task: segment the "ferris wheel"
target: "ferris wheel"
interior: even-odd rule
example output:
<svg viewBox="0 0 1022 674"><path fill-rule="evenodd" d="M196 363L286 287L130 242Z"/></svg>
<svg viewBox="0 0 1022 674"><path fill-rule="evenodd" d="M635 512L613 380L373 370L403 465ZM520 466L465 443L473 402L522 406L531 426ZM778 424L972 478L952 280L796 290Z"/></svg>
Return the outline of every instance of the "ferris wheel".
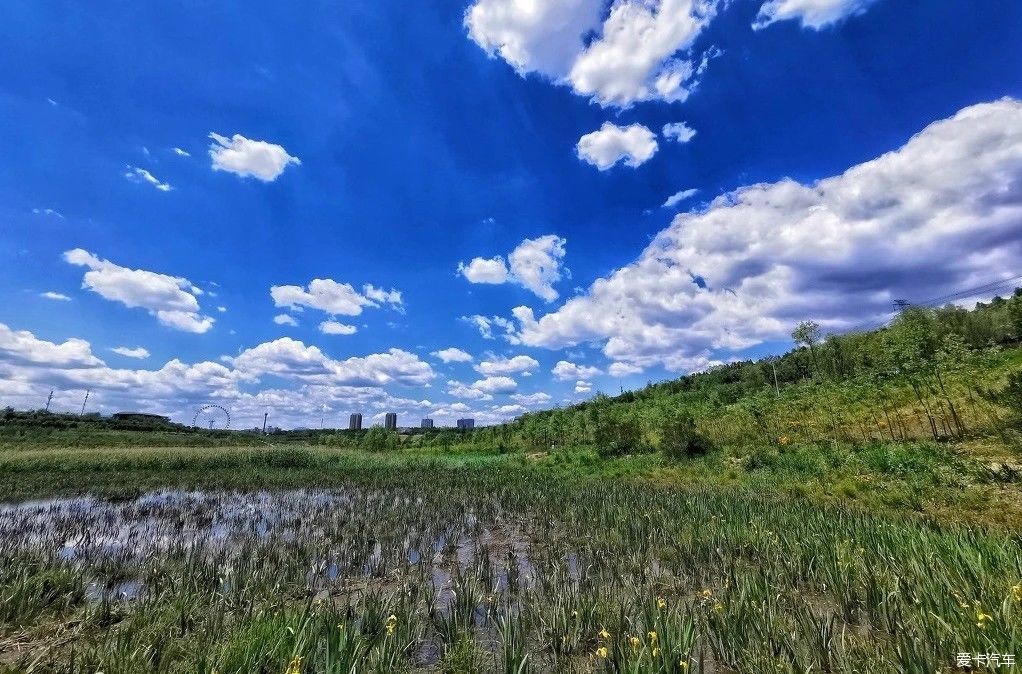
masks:
<svg viewBox="0 0 1022 674"><path fill-rule="evenodd" d="M207 404L199 408L196 412L193 418L192 426L196 428L202 428L210 430L227 430L230 426L230 414L228 410L222 406L217 404Z"/></svg>

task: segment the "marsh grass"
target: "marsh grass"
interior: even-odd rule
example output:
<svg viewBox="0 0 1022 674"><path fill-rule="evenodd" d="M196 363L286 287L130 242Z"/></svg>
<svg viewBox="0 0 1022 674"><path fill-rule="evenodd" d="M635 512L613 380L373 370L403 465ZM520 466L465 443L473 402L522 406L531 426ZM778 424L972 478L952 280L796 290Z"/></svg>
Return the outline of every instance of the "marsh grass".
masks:
<svg viewBox="0 0 1022 674"><path fill-rule="evenodd" d="M586 454L560 457L456 456L443 459L294 450L264 453L231 449L195 462L194 450L140 450L132 454L87 450L0 457L7 485L60 485L110 495L27 502L0 510L0 671L16 672L306 672L417 671L576 672L951 671L958 651L1013 653L1022 645L1022 555L1017 538L1000 530L828 504L749 487L653 482L646 473L665 470L648 457L594 465ZM736 456L738 476L823 475L835 470L948 484L916 451L866 447L831 458L800 457L796 448L751 469ZM720 470L722 458L706 458L706 470ZM186 489L148 490L160 481Z"/></svg>

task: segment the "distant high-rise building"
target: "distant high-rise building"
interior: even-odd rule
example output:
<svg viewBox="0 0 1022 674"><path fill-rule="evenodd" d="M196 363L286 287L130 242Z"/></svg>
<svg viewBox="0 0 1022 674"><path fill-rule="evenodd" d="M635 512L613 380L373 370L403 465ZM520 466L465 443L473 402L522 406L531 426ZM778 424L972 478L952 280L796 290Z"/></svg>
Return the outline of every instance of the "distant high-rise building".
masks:
<svg viewBox="0 0 1022 674"><path fill-rule="evenodd" d="M457 428L462 429L474 429L474 419L472 418L457 419Z"/></svg>
<svg viewBox="0 0 1022 674"><path fill-rule="evenodd" d="M354 413L350 415L349 424L349 430L362 430L362 413Z"/></svg>
<svg viewBox="0 0 1022 674"><path fill-rule="evenodd" d="M429 418L424 418L421 422L421 428L426 429L430 429L434 428L434 423L433 419Z"/></svg>
<svg viewBox="0 0 1022 674"><path fill-rule="evenodd" d="M385 429L390 430L397 430L397 414L392 412L385 415Z"/></svg>

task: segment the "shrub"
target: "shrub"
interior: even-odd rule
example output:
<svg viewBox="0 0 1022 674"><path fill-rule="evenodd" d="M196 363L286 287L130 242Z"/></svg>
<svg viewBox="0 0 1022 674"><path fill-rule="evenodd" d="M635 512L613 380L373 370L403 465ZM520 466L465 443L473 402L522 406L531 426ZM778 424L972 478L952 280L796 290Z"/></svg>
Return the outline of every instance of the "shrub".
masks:
<svg viewBox="0 0 1022 674"><path fill-rule="evenodd" d="M711 443L697 431L694 419L689 412L681 412L667 419L664 423L661 436L661 450L664 455L671 459L692 458L706 454L712 449Z"/></svg>

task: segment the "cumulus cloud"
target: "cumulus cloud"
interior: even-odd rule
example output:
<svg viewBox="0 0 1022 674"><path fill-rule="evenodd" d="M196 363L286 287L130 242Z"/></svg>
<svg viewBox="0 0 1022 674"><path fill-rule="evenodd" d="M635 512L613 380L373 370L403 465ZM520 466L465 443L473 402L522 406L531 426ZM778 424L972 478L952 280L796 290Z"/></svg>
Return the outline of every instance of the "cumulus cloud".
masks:
<svg viewBox="0 0 1022 674"><path fill-rule="evenodd" d="M166 192L171 190L172 186L166 182L162 182L146 169L130 166L128 166L125 175L127 179L133 182L148 184L160 191Z"/></svg>
<svg viewBox="0 0 1022 674"><path fill-rule="evenodd" d="M614 377L625 377L634 374L642 373L643 368L634 364L619 362L613 362L608 368L608 374Z"/></svg>
<svg viewBox="0 0 1022 674"><path fill-rule="evenodd" d="M455 347L450 347L448 348L436 351L431 354L445 363L460 362L471 362L474 358L468 353Z"/></svg>
<svg viewBox="0 0 1022 674"><path fill-rule="evenodd" d="M514 337L514 332L516 328L514 322L506 318L497 316L488 317L481 315L474 315L470 316L464 316L460 319L476 327L481 335L484 339L494 339L494 329L498 329L502 332L502 336L511 343L517 343L517 338Z"/></svg>
<svg viewBox="0 0 1022 674"><path fill-rule="evenodd" d="M298 323L293 317L287 314L279 314L273 317L273 322L279 325L287 325L293 327L297 327Z"/></svg>
<svg viewBox="0 0 1022 674"><path fill-rule="evenodd" d="M640 100L684 101L695 85L706 60L697 64L690 53L694 41L713 18L720 3L716 0L614 0L606 13L604 0L478 0L466 11L465 24L470 38L491 55L501 57L521 74L537 73L604 106L627 107Z"/></svg>
<svg viewBox="0 0 1022 674"><path fill-rule="evenodd" d="M470 283L481 283L498 284L508 282L524 287L548 302L555 300L560 295L552 286L562 279L562 261L566 253L566 240L555 235L546 235L533 239L523 240L507 257L507 264L500 255L489 259L476 257L467 264L459 263L458 270ZM483 321L474 320L486 337L490 331L484 317L473 317Z"/></svg>
<svg viewBox="0 0 1022 674"><path fill-rule="evenodd" d="M562 360L557 362L551 371L557 380L562 381L574 379L589 379L603 373L599 368L592 366L579 365L568 361Z"/></svg>
<svg viewBox="0 0 1022 674"><path fill-rule="evenodd" d="M27 331L16 331L0 323L0 390L6 402L22 408L41 407L51 389L56 389L53 410L79 409L85 389L91 389L90 411L112 412L127 409L140 409L170 416L187 424L198 405L213 400L229 408L238 428L260 424L264 411L270 411L272 422L286 426L308 425L310 417L335 416L340 424L351 411L394 410L405 413L437 407L429 401L395 397L384 388L389 384L424 386L434 377L429 367L412 354L394 348L384 353L338 360L296 340L276 340L246 350L235 358L223 357L223 363L205 362L190 364L174 359L156 369L113 369L93 354L88 341L72 338L59 343L42 340ZM290 388L276 386L252 390L264 378L285 380ZM117 347L135 357L145 350ZM483 411L481 418L494 418Z"/></svg>
<svg viewBox="0 0 1022 674"><path fill-rule="evenodd" d="M64 294L52 291L45 291L47 292L40 293L40 297L51 300L60 301L69 301L72 299L70 297Z"/></svg>
<svg viewBox="0 0 1022 674"><path fill-rule="evenodd" d="M662 129L663 136L676 142L682 144L689 142L694 138L697 132L684 122L677 122L665 124Z"/></svg>
<svg viewBox="0 0 1022 674"><path fill-rule="evenodd" d="M668 197L662 205L663 208L672 208L681 202L697 194L699 190L695 188L682 190Z"/></svg>
<svg viewBox="0 0 1022 674"><path fill-rule="evenodd" d="M592 385L589 381L578 380L575 385L574 390L576 394L584 394L592 392Z"/></svg>
<svg viewBox="0 0 1022 674"><path fill-rule="evenodd" d="M490 376L472 383L472 388L481 391L486 394L501 394L513 392L517 387L517 382L512 378L505 376Z"/></svg>
<svg viewBox="0 0 1022 674"><path fill-rule="evenodd" d="M518 307L512 312L519 325L512 337L526 345L559 348L584 343L600 344L608 358L635 366L659 364L677 372L703 368L766 340L784 339L796 322L812 318L829 330L841 330L866 320L888 315L893 298L925 298L1015 275L1022 266L1022 102L1005 99L966 108L951 118L930 125L897 150L808 185L790 179L744 187L714 200L704 211L679 214L632 263L594 282L587 291L537 319L529 307Z"/></svg>
<svg viewBox="0 0 1022 674"><path fill-rule="evenodd" d="M334 320L320 322L319 329L323 334L334 335L349 335L354 334L358 329L354 326L344 324Z"/></svg>
<svg viewBox="0 0 1022 674"><path fill-rule="evenodd" d="M539 367L539 362L530 356L524 355L517 355L510 358L497 358L490 360L481 361L475 368L480 373L488 376L497 375L504 375L518 373L527 373Z"/></svg>
<svg viewBox="0 0 1022 674"><path fill-rule="evenodd" d="M459 263L457 271L471 283L502 284L509 280L509 271L502 256L496 256L490 259L478 257L473 259L467 264Z"/></svg>
<svg viewBox="0 0 1022 674"><path fill-rule="evenodd" d="M213 170L230 172L242 177L254 177L265 182L271 182L277 179L289 165L301 165L300 159L289 154L282 146L264 141L251 140L239 134L235 134L230 138L211 132L209 136L214 142L210 145L209 152Z"/></svg>
<svg viewBox="0 0 1022 674"><path fill-rule="evenodd" d="M208 362L188 365L178 360L171 360L158 370L136 370L111 368L93 354L89 342L74 337L61 343L42 340L27 331L16 331L0 323L0 380L14 384L17 389L12 401L24 404L40 403L49 389L57 389L63 396L69 391L91 389L95 394L93 400L124 400L136 405L138 400L171 400L189 396L202 397L213 396L236 385L239 375L220 364Z"/></svg>
<svg viewBox="0 0 1022 674"><path fill-rule="evenodd" d="M384 302L399 311L403 309L401 292L393 289L389 291L366 284L361 293L348 283L340 283L331 279L313 279L307 287L288 285L271 287L270 293L276 307L284 307L293 310L300 310L305 307L316 309L332 316L356 316L361 314L364 307L378 307Z"/></svg>
<svg viewBox="0 0 1022 674"><path fill-rule="evenodd" d="M845 18L865 12L877 0L768 0L761 8L753 24L753 29L761 29L777 21L792 20L799 20L803 28L822 29Z"/></svg>
<svg viewBox="0 0 1022 674"><path fill-rule="evenodd" d="M542 392L535 392L537 393L525 394L515 394L510 396L512 400L526 407L536 407L548 405L552 398L549 394Z"/></svg>
<svg viewBox="0 0 1022 674"><path fill-rule="evenodd" d="M325 385L370 386L381 386L393 383L412 385L425 385L435 376L430 365L413 354L394 347L386 352L339 360L331 359L319 347L306 345L300 341L284 337L246 350L227 361L239 372L256 378L271 375Z"/></svg>
<svg viewBox="0 0 1022 674"><path fill-rule="evenodd" d="M70 264L86 267L90 270L84 274L82 287L110 300L119 302L130 308L144 308L161 323L178 330L195 333L205 333L213 326L214 318L201 315L197 295L201 295L202 291L185 278L171 276L150 271L123 267L81 249L65 251L63 258Z"/></svg>
<svg viewBox="0 0 1022 674"><path fill-rule="evenodd" d="M141 347L131 348L123 346L120 346L109 349L113 352L125 357L136 359L147 359L151 354L145 348Z"/></svg>
<svg viewBox="0 0 1022 674"><path fill-rule="evenodd" d="M606 121L599 130L583 135L579 140L576 147L577 156L582 160L597 167L601 171L611 168L620 161L631 167L637 167L649 160L657 152L658 146L654 133L646 127L637 123L622 127Z"/></svg>
<svg viewBox="0 0 1022 674"><path fill-rule="evenodd" d="M458 398L488 401L492 399L493 395L513 393L517 387L517 382L509 376L488 376L469 384L454 380L447 381L448 394Z"/></svg>

